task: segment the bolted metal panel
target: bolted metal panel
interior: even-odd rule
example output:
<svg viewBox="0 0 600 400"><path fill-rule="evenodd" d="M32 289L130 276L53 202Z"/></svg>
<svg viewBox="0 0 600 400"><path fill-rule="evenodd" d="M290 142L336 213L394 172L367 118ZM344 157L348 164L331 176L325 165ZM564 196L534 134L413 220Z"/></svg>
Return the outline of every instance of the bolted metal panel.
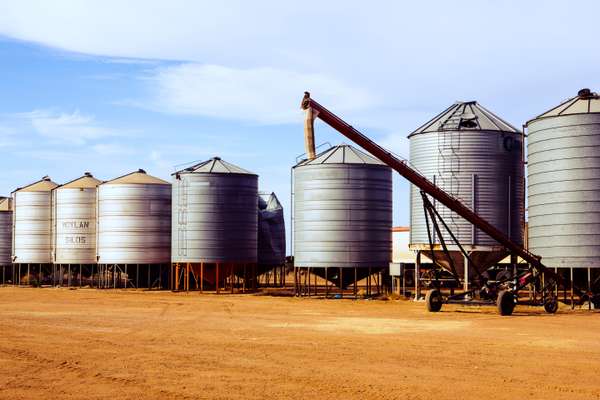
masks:
<svg viewBox="0 0 600 400"><path fill-rule="evenodd" d="M11 257L12 247L12 226L13 212L9 210L5 211L0 211L0 265L8 265L12 263Z"/></svg>
<svg viewBox="0 0 600 400"><path fill-rule="evenodd" d="M387 267L391 261L392 249L392 170L375 159L349 146L337 146L322 153L314 160L298 164L293 170L294 188L294 263L300 267Z"/></svg>
<svg viewBox="0 0 600 400"><path fill-rule="evenodd" d="M521 133L517 132L489 131L482 130L458 131L435 131L410 136L410 162L412 166L438 186L461 201L497 228L508 234L515 243L523 243L524 197ZM461 244L469 246L496 246L499 244L488 236L474 228L471 224L440 204L434 204ZM410 241L411 245L421 245L429 243L426 222L420 193L418 189L411 185L411 222ZM443 230L444 238L447 243L453 243L448 234ZM439 238L435 237L435 243L440 243Z"/></svg>
<svg viewBox="0 0 600 400"><path fill-rule="evenodd" d="M13 235L14 245L13 254L15 263L52 263L51 248L51 191L17 191L13 193L14 199L14 231Z"/></svg>
<svg viewBox="0 0 600 400"><path fill-rule="evenodd" d="M53 191L54 223L54 262L58 264L87 264L96 263L96 202L97 188L67 188L59 187Z"/></svg>
<svg viewBox="0 0 600 400"><path fill-rule="evenodd" d="M217 158L204 162L176 173L172 189L173 203L172 226L172 262L212 262L257 263L258 207L258 176Z"/></svg>
<svg viewBox="0 0 600 400"><path fill-rule="evenodd" d="M126 179L122 178L105 183L98 186L98 212L97 243L98 263L105 264L153 264L166 263L170 261L171 217L171 185L167 183L136 183L135 174L129 174ZM136 180L142 182L158 179L147 176Z"/></svg>
<svg viewBox="0 0 600 400"><path fill-rule="evenodd" d="M544 264L553 267L600 267L600 99L592 94L586 97L579 96L559 106L560 111L551 111L528 123L528 240L530 252L542 256ZM576 106L583 104L584 108Z"/></svg>

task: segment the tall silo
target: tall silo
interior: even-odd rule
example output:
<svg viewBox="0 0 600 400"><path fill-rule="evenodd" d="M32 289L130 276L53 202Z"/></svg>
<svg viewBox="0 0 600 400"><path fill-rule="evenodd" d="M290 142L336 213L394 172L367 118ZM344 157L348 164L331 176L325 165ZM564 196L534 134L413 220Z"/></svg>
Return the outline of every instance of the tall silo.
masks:
<svg viewBox="0 0 600 400"><path fill-rule="evenodd" d="M0 267L2 270L1 283L4 284L9 281L13 282L12 273L12 261L11 257L12 247L12 225L13 217L12 202L10 198L4 197L0 197Z"/></svg>
<svg viewBox="0 0 600 400"><path fill-rule="evenodd" d="M175 268L184 264L195 278L196 285L202 286L205 281L211 285L222 284L225 277L230 277L234 274L241 274L245 267L247 273L255 268L257 260L257 234L258 224L257 206L258 200L258 176L217 157L211 159L173 173L174 178L172 190L173 203L172 224L172 260Z"/></svg>
<svg viewBox="0 0 600 400"><path fill-rule="evenodd" d="M319 154L313 160L304 160L293 167L293 241L294 263L297 271L308 276L310 285L310 274L314 273L343 288L387 267L391 261L392 247L391 233L392 223L392 170L377 159L349 145L337 145Z"/></svg>
<svg viewBox="0 0 600 400"><path fill-rule="evenodd" d="M556 268L574 268L588 276L577 279L585 281L592 274L596 276L600 263L600 96L587 89L581 89L577 95L531 120L527 123L528 145L528 239L529 250L535 254L541 256L545 265Z"/></svg>
<svg viewBox="0 0 600 400"><path fill-rule="evenodd" d="M62 285L64 273L68 273L67 284L71 284L72 273L78 274L78 283L81 285L84 273L90 278L93 273L93 266L96 262L96 226L97 186L103 182L95 178L87 171L83 176L55 188L52 193L53 203L53 243L54 263L58 272L59 281Z"/></svg>
<svg viewBox="0 0 600 400"><path fill-rule="evenodd" d="M98 186L97 199L97 258L101 274L102 286L131 285L135 287L152 287L163 284L162 275L167 270L170 259L171 219L171 185L167 182L147 174L143 169L131 173L103 183Z"/></svg>
<svg viewBox="0 0 600 400"><path fill-rule="evenodd" d="M455 103L409 135L411 166L439 187L468 206L480 216L506 234L516 243L523 244L524 210L524 188L523 133L474 101ZM453 212L433 200L433 204L474 263L469 269L465 269L465 260L459 249L445 229L441 227L443 237L450 251L450 255L461 279L468 273L466 281L475 274L474 268L482 272L505 257L506 253L503 247ZM411 185L411 205L410 248L430 257L430 245L421 192ZM448 269L450 262L443 252L439 237L433 231L432 236L436 261Z"/></svg>
<svg viewBox="0 0 600 400"><path fill-rule="evenodd" d="M18 270L17 279L19 283L23 283L22 274L26 273L28 283L35 281L41 283L45 278L45 270L52 261L52 227L51 218L52 214L51 197L51 191L59 185L53 182L46 176L40 180L12 192L14 213L13 232L13 262ZM34 277L30 273L35 273Z"/></svg>

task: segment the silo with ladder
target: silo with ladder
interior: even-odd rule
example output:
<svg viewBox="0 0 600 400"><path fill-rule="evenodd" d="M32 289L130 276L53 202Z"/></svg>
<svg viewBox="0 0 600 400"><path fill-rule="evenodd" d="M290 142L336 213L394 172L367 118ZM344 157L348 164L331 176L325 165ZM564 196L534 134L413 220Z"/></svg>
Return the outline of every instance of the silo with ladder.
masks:
<svg viewBox="0 0 600 400"><path fill-rule="evenodd" d="M455 103L409 135L410 145L410 162L413 167L439 187L468 206L480 216L508 235L516 243L523 243L524 217L524 180L523 133L476 102L471 101ZM469 256L473 264L470 268L465 268L465 258L459 247L445 228L441 228L441 235L449 250L448 254L444 254L442 243L429 218L425 214L421 192L416 187L411 186L411 211L410 248L422 254L449 271L453 266L461 279L483 271L508 255L502 246L468 222L434 200L430 199L449 229Z"/></svg>

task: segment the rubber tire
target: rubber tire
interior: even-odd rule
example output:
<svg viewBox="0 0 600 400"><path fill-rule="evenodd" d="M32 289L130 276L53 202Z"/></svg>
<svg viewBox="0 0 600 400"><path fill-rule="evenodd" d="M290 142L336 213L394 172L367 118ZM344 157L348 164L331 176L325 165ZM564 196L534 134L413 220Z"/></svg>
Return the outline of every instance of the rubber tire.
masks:
<svg viewBox="0 0 600 400"><path fill-rule="evenodd" d="M544 304L544 309L547 313L552 314L556 313L558 309L558 302L555 298L554 300L547 300Z"/></svg>
<svg viewBox="0 0 600 400"><path fill-rule="evenodd" d="M432 289L427 292L425 299L426 304L428 312L438 312L442 309L443 300L440 291L437 289Z"/></svg>
<svg viewBox="0 0 600 400"><path fill-rule="evenodd" d="M500 315L505 316L511 316L515 307L515 297L513 293L507 290L503 290L498 294L497 303L497 308Z"/></svg>

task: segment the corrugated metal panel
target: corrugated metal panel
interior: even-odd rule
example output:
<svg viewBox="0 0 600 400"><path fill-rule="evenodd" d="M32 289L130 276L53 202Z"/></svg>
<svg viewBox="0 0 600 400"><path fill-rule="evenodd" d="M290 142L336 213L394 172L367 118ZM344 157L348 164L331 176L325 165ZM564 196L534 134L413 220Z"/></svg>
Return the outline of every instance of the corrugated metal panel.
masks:
<svg viewBox="0 0 600 400"><path fill-rule="evenodd" d="M96 263L96 200L97 188L71 188L59 187L53 191L54 223L54 262L60 264L87 264Z"/></svg>
<svg viewBox="0 0 600 400"><path fill-rule="evenodd" d="M387 267L391 260L392 250L391 230L392 226L392 173L389 167L375 163L326 163L299 165L294 168L294 249L295 265L302 267ZM350 146L339 146L327 151L333 156L344 147L347 153L356 154L357 150Z"/></svg>
<svg viewBox="0 0 600 400"><path fill-rule="evenodd" d="M170 259L171 217L171 184L161 184L157 178L149 179L142 179L143 182L149 181L153 183L125 183L120 181L115 184L109 183L101 184L98 188L98 209L97 250L99 258L98 262L102 264L149 264L168 263Z"/></svg>
<svg viewBox="0 0 600 400"><path fill-rule="evenodd" d="M51 248L51 193L49 190L40 192L24 191L18 191L14 193L14 249L15 263L52 263Z"/></svg>
<svg viewBox="0 0 600 400"><path fill-rule="evenodd" d="M512 132L477 130L436 131L412 135L410 139L410 164L437 185L469 206L480 216L510 236L513 241L523 244L523 171L521 141L521 133ZM486 235L474 229L473 225L458 216L440 204L435 204L438 210L463 245L495 246L498 244ZM411 185L411 244L428 244L427 228L419 190ZM452 242L450 236L444 233L444 240ZM438 237L434 242L439 243Z"/></svg>
<svg viewBox="0 0 600 400"><path fill-rule="evenodd" d="M172 246L172 262L220 262L257 263L257 246L258 224L257 206L258 200L258 176L223 161L217 157L176 173L173 185Z"/></svg>
<svg viewBox="0 0 600 400"><path fill-rule="evenodd" d="M544 263L552 267L600 267L600 114L589 113L569 116L568 109L562 108L563 112L550 118L551 113L542 114L543 118L528 122L528 181L529 249L535 254L542 256Z"/></svg>
<svg viewBox="0 0 600 400"><path fill-rule="evenodd" d="M12 225L13 211L0 211L0 265L9 265L12 261L11 257L12 249Z"/></svg>

